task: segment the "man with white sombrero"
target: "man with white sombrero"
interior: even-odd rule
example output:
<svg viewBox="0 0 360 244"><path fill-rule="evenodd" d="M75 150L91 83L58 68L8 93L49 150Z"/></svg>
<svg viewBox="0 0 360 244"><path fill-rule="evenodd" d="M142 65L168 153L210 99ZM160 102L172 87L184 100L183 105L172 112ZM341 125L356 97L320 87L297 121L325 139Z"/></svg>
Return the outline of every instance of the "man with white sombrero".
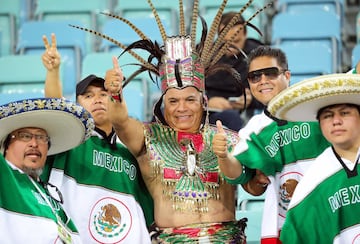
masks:
<svg viewBox="0 0 360 244"><path fill-rule="evenodd" d="M268 111L278 118L293 121L319 121L320 127L324 136L332 145L317 157L298 185L291 200L280 238L283 243L360 243L360 175L358 171L360 149L360 75L350 74L335 74L312 78L298 83L278 94L268 105Z"/></svg>
<svg viewBox="0 0 360 244"><path fill-rule="evenodd" d="M0 141L1 145L0 166L0 228L3 233L0 238L2 243L81 243L76 227L61 207L62 199L61 194L55 186L43 183L39 177L45 164L47 156L59 153L70 149L84 142L89 136L94 126L92 117L83 107L62 99L53 99L39 98L13 102L0 106Z"/></svg>

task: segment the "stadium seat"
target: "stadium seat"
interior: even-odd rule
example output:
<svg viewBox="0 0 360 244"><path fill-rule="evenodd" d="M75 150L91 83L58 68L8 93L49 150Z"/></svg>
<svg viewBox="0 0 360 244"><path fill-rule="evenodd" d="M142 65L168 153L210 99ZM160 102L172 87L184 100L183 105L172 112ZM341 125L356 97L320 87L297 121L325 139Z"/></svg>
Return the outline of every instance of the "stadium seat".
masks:
<svg viewBox="0 0 360 244"><path fill-rule="evenodd" d="M352 67L356 67L355 66L360 60L360 43L359 43L356 45L355 46L352 51Z"/></svg>
<svg viewBox="0 0 360 244"><path fill-rule="evenodd" d="M178 27L179 23L178 16L178 1L151 0L154 5L159 16L162 21L162 23L166 25L169 29L166 29L168 37L169 36L178 34ZM134 1L124 0L119 0L115 8L115 13L121 16L126 18L147 17L153 17L153 14L149 5L146 0L138 0ZM184 1L184 5L185 4L190 1Z"/></svg>
<svg viewBox="0 0 360 244"><path fill-rule="evenodd" d="M247 226L245 233L247 237L246 242L248 244L260 244L261 234L261 228L263 208L265 198L265 194L258 196L254 196L248 193L239 185L237 187L237 203L238 205L236 209L236 219L238 220L245 217L248 219Z"/></svg>
<svg viewBox="0 0 360 244"><path fill-rule="evenodd" d="M276 46L277 47L284 51L287 56L288 60L289 69L292 75L291 80L291 85L297 82L302 79L320 75L333 73L333 65L332 61L333 57L332 52L332 48L327 41L321 40L314 40L312 41L292 41L284 42Z"/></svg>
<svg viewBox="0 0 360 244"><path fill-rule="evenodd" d="M17 33L16 32L20 19L21 6L22 0L2 0L0 10L0 32L2 33L2 37L0 49L0 55L4 56L5 55L14 54L15 52L16 37Z"/></svg>
<svg viewBox="0 0 360 244"><path fill-rule="evenodd" d="M332 12L336 14L342 19L343 19L344 11L344 6L343 0L278 0L277 2L276 9L280 12L297 13L301 13L311 11L319 10L321 11Z"/></svg>
<svg viewBox="0 0 360 244"><path fill-rule="evenodd" d="M341 53L342 47L340 18L333 13L321 11L311 11L300 14L284 13L280 13L274 16L272 24L272 37L271 41L272 45L278 45L287 41L302 41L306 42L318 40L323 40L328 41L333 55L332 62L332 72L335 73L341 70Z"/></svg>
<svg viewBox="0 0 360 244"><path fill-rule="evenodd" d="M356 42L359 43L360 43L360 10L359 10L357 15L356 16L356 28L355 26L356 30Z"/></svg>
<svg viewBox="0 0 360 244"><path fill-rule="evenodd" d="M128 86L124 88L123 93L128 109L129 116L139 120L141 121L145 121L146 119L146 109L144 105L146 104L145 99L144 93L139 89L135 87L133 87L131 81Z"/></svg>
<svg viewBox="0 0 360 244"><path fill-rule="evenodd" d="M68 21L29 21L23 23L19 32L19 38L17 48L17 52L22 55L27 54L36 54L40 57L45 50L42 38L45 34L50 42L51 40L51 33L55 33L57 41L57 48L60 53L64 72L62 76L63 82L63 93L65 97L72 97L75 93L75 88L76 82L80 79L80 75L82 58L85 52L85 34L83 31L73 28L68 25ZM72 21L71 24L77 24L80 22Z"/></svg>
<svg viewBox="0 0 360 244"><path fill-rule="evenodd" d="M41 59L39 55L9 55L0 57L0 97L7 96L7 98L2 98L1 102L5 102L9 99L8 97L12 95L16 96L21 98L20 94L24 94L28 97L33 94L37 98L40 94L44 97L44 83L46 71L42 63Z"/></svg>
<svg viewBox="0 0 360 244"><path fill-rule="evenodd" d="M128 25L121 21L116 19L108 19L104 24L102 29L102 33L118 41L127 46L132 43L141 39L135 31L131 29ZM161 46L163 42L158 26L157 26L155 18L151 17L142 17L138 16L140 17L128 18L128 20L141 30L149 39L153 41L156 40ZM119 48L116 45L104 39L103 38L100 49L104 51L113 51L112 48ZM169 29L167 25L164 23L165 30Z"/></svg>
<svg viewBox="0 0 360 244"><path fill-rule="evenodd" d="M265 198L265 194L263 194L259 196L254 196L248 193L243 189L241 185L238 185L237 188L237 209L242 210L257 210L262 211Z"/></svg>
<svg viewBox="0 0 360 244"><path fill-rule="evenodd" d="M40 98L44 97L44 96L43 92L27 92L23 93L0 93L0 105L2 105L6 104L10 102L26 99L35 98Z"/></svg>
<svg viewBox="0 0 360 244"><path fill-rule="evenodd" d="M111 6L112 2L111 0L86 0L86 2L82 1L64 0L59 1L55 0L37 0L37 6L35 12L35 19L38 20L52 21L65 20L69 22L76 21L80 21L80 26L95 30L98 30L100 26L106 18L105 16L98 13L103 12L108 12ZM88 33L86 35L86 52L94 51L97 45L95 36Z"/></svg>
<svg viewBox="0 0 360 244"><path fill-rule="evenodd" d="M246 244L260 244L261 238L261 231L262 215L262 211L256 210L236 210L236 219L239 220L243 218L247 218L247 226L245 229L246 240Z"/></svg>

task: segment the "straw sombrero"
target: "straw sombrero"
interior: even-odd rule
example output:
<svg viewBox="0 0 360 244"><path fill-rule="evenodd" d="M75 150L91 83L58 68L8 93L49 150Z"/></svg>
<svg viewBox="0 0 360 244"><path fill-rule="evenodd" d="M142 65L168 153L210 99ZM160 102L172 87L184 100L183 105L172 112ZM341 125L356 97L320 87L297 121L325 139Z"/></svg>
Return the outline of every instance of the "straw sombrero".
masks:
<svg viewBox="0 0 360 244"><path fill-rule="evenodd" d="M281 92L270 101L267 108L272 115L283 120L296 121L316 121L316 116L319 109L330 105L343 103L358 104L360 105L360 74L334 74L330 75L324 75L304 80L289 87Z"/></svg>
<svg viewBox="0 0 360 244"><path fill-rule="evenodd" d="M0 106L0 133L1 153L3 153L3 143L9 133L15 130L26 127L34 127L46 130L51 142L51 146L48 152L48 155L59 153L70 149L78 145L89 138L94 127L94 123L90 113L86 111L83 107L72 102L63 99L49 98L36 98L34 99L29 99L12 102Z"/></svg>

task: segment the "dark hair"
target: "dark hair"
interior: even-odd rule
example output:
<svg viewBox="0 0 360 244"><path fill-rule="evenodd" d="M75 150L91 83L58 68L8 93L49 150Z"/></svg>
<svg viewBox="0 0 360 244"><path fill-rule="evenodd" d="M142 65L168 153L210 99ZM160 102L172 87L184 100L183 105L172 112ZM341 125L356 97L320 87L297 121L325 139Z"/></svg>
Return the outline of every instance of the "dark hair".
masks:
<svg viewBox="0 0 360 244"><path fill-rule="evenodd" d="M319 118L322 112L326 109L331 108L336 106L341 105L341 103L339 104L334 104L323 107L318 110L316 117L317 120L319 120ZM346 103L342 104L345 105L349 107L352 107L357 109L360 115L360 105L356 104Z"/></svg>
<svg viewBox="0 0 360 244"><path fill-rule="evenodd" d="M263 45L261 46L259 46L251 51L248 56L247 63L247 70L249 67L251 62L256 58L265 56L275 58L277 61L278 65L284 69L284 70L288 70L288 63L287 58L285 54L281 49L277 48L273 48L269 46Z"/></svg>
<svg viewBox="0 0 360 244"><path fill-rule="evenodd" d="M3 155L5 158L6 154L6 150L8 149L10 142L11 138L11 134L9 134L6 138L3 143L4 150Z"/></svg>
<svg viewBox="0 0 360 244"><path fill-rule="evenodd" d="M224 26L227 26L230 22L233 17L237 14L237 12L231 11L222 15L220 22L218 26L218 33L219 33L223 30ZM238 20L234 25L234 26L239 25L243 25L245 22L244 17L240 15ZM243 28L245 34L247 33L247 29L245 24Z"/></svg>

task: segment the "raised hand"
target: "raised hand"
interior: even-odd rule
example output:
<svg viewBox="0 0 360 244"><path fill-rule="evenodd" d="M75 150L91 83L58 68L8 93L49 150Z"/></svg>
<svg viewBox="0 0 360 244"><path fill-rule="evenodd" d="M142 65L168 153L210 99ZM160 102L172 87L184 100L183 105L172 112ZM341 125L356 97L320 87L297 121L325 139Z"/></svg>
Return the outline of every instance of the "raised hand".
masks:
<svg viewBox="0 0 360 244"><path fill-rule="evenodd" d="M45 67L48 71L52 71L56 69L59 69L61 58L60 54L57 49L56 37L54 33L52 33L51 36L51 42L50 44L46 36L44 34L42 37L44 43L45 51L42 56L42 61Z"/></svg>
<svg viewBox="0 0 360 244"><path fill-rule="evenodd" d="M124 78L123 74L119 66L118 61L116 57L114 57L112 58L113 64L113 68L109 70L107 70L105 77L105 89L111 94L121 94L123 78Z"/></svg>
<svg viewBox="0 0 360 244"><path fill-rule="evenodd" d="M222 124L220 120L217 120L216 123L217 128L217 132L214 136L213 138L212 145L214 153L219 157L217 158L227 158L228 154L227 137L227 136L222 126Z"/></svg>

